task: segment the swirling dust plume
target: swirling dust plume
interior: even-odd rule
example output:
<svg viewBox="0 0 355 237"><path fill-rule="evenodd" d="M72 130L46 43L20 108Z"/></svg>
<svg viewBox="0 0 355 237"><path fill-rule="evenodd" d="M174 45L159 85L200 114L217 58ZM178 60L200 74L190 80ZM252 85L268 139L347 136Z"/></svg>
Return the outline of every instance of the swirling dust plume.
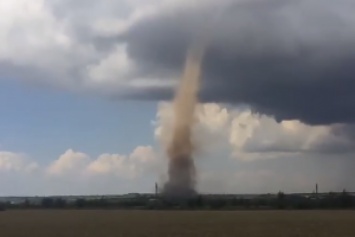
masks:
<svg viewBox="0 0 355 237"><path fill-rule="evenodd" d="M173 102L173 124L171 137L166 148L166 153L169 159L168 172L168 179L163 188L163 195L178 198L187 198L196 194L196 171L193 157L196 148L192 138L192 132L195 120L195 110L198 103L198 93L200 88L201 70L201 66L207 45L209 45L213 34L221 17L226 9L228 9L228 4L224 5L216 5L220 8L213 13L214 17L209 16L208 20L210 24L203 23L204 27L200 28L195 42L187 53L185 65L179 85L177 88Z"/></svg>
<svg viewBox="0 0 355 237"><path fill-rule="evenodd" d="M166 148L166 152L169 159L169 163L168 172L169 178L164 187L163 194L175 197L188 197L195 194L196 172L193 156L195 147L194 146L192 138L192 130L195 119L195 108L198 102L198 93L200 85L201 69L201 63L204 51L204 46L202 45L198 47L194 47L188 51L184 71L182 76L173 101L173 109L174 117L172 133L172 137Z"/></svg>

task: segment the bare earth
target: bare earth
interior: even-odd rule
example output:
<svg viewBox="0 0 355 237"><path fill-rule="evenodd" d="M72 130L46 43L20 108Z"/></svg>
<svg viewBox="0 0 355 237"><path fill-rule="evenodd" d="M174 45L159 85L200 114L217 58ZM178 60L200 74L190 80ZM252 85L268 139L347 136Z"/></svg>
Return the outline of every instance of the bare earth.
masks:
<svg viewBox="0 0 355 237"><path fill-rule="evenodd" d="M113 237L150 236L154 237L183 236L189 237L202 236L207 237L212 236L221 237L225 236L252 237L349 237L355 237L355 211L241 211L237 212L227 211L213 212L201 211L84 211L10 211L0 212L0 236L9 237Z"/></svg>

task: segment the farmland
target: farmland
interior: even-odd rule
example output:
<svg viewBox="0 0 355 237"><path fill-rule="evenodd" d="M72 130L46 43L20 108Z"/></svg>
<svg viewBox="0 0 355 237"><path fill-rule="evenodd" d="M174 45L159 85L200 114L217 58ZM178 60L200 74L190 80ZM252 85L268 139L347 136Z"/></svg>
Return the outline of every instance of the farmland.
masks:
<svg viewBox="0 0 355 237"><path fill-rule="evenodd" d="M149 211L91 210L26 210L21 211L10 211L0 212L0 226L1 236L12 237L32 236L41 237L69 237L73 236L94 237L117 236L152 236L156 237L179 236L221 236L278 237L294 237L298 236L307 237L351 237L355 236L355 211L349 211Z"/></svg>

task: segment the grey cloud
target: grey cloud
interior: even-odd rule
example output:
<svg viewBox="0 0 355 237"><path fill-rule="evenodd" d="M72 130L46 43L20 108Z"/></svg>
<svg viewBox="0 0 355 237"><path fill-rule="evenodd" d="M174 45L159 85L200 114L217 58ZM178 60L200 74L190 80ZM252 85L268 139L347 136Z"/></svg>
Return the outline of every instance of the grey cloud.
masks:
<svg viewBox="0 0 355 237"><path fill-rule="evenodd" d="M64 0L52 0L46 2L46 5L56 19L62 22L62 23L73 38L79 42L89 44L95 47L99 52L104 53L112 49L117 42L122 40L120 36L114 34L109 36L99 35L93 31L94 24L101 20L112 19L116 20L119 19L124 19L128 17L132 10L132 8L124 1L108 0L100 1L76 0L78 1Z"/></svg>
<svg viewBox="0 0 355 237"><path fill-rule="evenodd" d="M279 153L280 154L300 153L305 154L354 154L355 150L355 138L347 138L347 133L342 133L334 137L324 139L320 139L317 144L312 147L308 149L303 149L299 147L289 144L275 144L271 146L261 147L253 148L255 147L246 147L243 151L249 154L276 154L276 157L280 157Z"/></svg>
<svg viewBox="0 0 355 237"><path fill-rule="evenodd" d="M353 123L355 119L355 80L351 77L355 72L353 64L355 57L355 2L350 0L301 0L297 1L285 0L222 0L219 5L212 1L201 1L197 7L180 7L168 10L162 7L157 14L144 17L133 25L125 34L101 35L92 28L96 21L108 19L124 19L131 14L132 8L126 1L107 0L103 3L91 3L84 1L53 0L44 2L56 20L55 26L71 39L74 44L86 48L76 51L63 53L63 47L45 51L49 58L59 55L54 67L59 69L65 63L67 68L62 70L46 70L32 63L8 66L9 62L2 60L0 72L3 77L12 77L34 78L32 81L50 84L74 84L80 87L80 82L86 80L84 72L88 65L96 65L109 56L116 44L127 44L128 54L137 66L136 71L126 81L142 78L164 78L171 80L178 77L181 71L187 49L203 28L210 27L211 43L208 49L204 63L204 77L201 94L201 100L234 104L248 104L256 112L274 116L277 120L290 119L299 119L309 124ZM103 82L97 90L101 93L101 89L111 97L152 100L170 99L174 88L166 87L130 88L129 82L125 89L115 88ZM222 8L224 13L214 21ZM43 58L43 51L36 55ZM86 55L83 51L89 51Z"/></svg>
<svg viewBox="0 0 355 237"><path fill-rule="evenodd" d="M225 102L234 104L245 103L253 107L257 112L273 115L277 120L288 119L299 119L309 124L351 123L355 121L355 81L352 76L355 72L353 65L355 57L355 16L355 3L347 0L333 1L287 1L269 0L263 1L234 2L227 8L214 27L210 45L204 63L204 82L201 98L205 101ZM157 73L179 73L188 47L204 24L213 24L208 21L217 9L201 8L172 13L161 13L160 15L144 19L133 26L126 35L127 39L129 55L143 68L142 72L153 75ZM139 98L166 99L171 91L143 91Z"/></svg>
<svg viewBox="0 0 355 237"><path fill-rule="evenodd" d="M341 124L333 127L332 131L334 135L344 137L348 139L355 140L355 125L345 125Z"/></svg>

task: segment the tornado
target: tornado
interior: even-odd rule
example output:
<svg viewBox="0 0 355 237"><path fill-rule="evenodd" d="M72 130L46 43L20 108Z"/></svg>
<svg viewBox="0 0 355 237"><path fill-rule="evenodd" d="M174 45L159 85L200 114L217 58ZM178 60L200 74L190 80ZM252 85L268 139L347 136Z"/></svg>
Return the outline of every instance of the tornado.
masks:
<svg viewBox="0 0 355 237"><path fill-rule="evenodd" d="M195 121L195 109L198 102L198 95L200 87L201 69L202 62L207 46L210 45L212 36L219 20L228 6L228 4L224 5L216 5L218 10L211 14L216 14L212 18L209 16L203 24L204 26L196 32L196 37L187 53L183 72L173 100L173 122L171 138L165 147L166 154L168 158L168 180L163 187L162 193L166 196L174 198L189 198L196 195L196 170L193 157L196 147L193 141L193 136L192 132ZM205 23L209 20L209 24Z"/></svg>
<svg viewBox="0 0 355 237"><path fill-rule="evenodd" d="M201 63L204 52L204 46L202 43L199 47L191 47L187 54L184 70L173 101L173 113L174 113L171 139L166 148L166 153L169 159L168 170L168 180L165 184L163 190L163 195L176 198L187 198L196 195L195 185L196 187L196 171L193 157L195 148L192 137L192 130L195 120L195 108L198 102L198 94L200 86L201 68Z"/></svg>

